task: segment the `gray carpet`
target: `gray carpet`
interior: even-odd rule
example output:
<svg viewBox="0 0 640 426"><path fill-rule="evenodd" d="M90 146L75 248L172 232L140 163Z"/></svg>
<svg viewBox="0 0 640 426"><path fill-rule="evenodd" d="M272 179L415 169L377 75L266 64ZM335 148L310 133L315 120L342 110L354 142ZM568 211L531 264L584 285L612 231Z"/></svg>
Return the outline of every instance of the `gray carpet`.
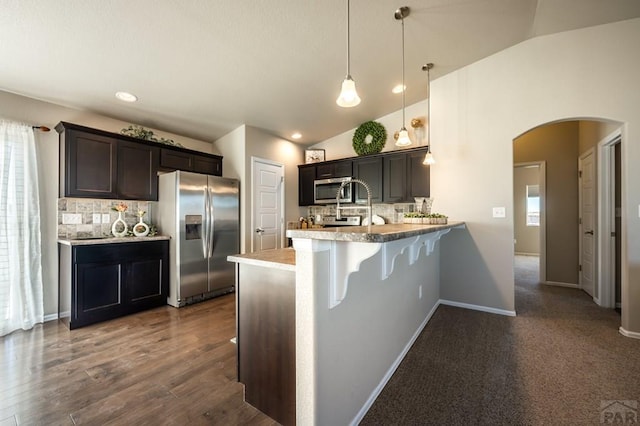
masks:
<svg viewBox="0 0 640 426"><path fill-rule="evenodd" d="M627 338L619 334L620 316L614 310L599 308L586 293L576 289L546 286L538 283L537 258L516 256L516 318L445 306L440 306L363 420L361 425L568 425L599 424L602 400L640 400L640 340Z"/></svg>

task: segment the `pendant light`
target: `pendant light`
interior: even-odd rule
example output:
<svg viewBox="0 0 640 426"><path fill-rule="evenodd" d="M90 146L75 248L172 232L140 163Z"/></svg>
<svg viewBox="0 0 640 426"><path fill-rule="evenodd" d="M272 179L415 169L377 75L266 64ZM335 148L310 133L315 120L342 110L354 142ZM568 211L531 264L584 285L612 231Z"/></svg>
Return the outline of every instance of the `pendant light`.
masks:
<svg viewBox="0 0 640 426"><path fill-rule="evenodd" d="M355 83L350 74L350 1L347 0L347 75L342 83L341 92L335 103L341 107L353 107L358 105L361 101L361 100L356 91Z"/></svg>
<svg viewBox="0 0 640 426"><path fill-rule="evenodd" d="M427 116L428 122L427 145L427 152L424 159L423 164L427 165L431 165L436 162L431 152L430 147L430 131L431 125L430 104L430 100L431 96L430 91L430 71L434 65L433 63L428 63L422 66L422 70L427 72Z"/></svg>
<svg viewBox="0 0 640 426"><path fill-rule="evenodd" d="M401 20L402 28L402 86L405 90L402 90L402 127L399 132L399 135L395 145L397 146L404 147L412 144L409 137L408 132L405 126L405 94L406 90L405 81L405 63L404 30L404 18L410 15L410 11L409 7L403 6L395 11L394 16L396 20Z"/></svg>

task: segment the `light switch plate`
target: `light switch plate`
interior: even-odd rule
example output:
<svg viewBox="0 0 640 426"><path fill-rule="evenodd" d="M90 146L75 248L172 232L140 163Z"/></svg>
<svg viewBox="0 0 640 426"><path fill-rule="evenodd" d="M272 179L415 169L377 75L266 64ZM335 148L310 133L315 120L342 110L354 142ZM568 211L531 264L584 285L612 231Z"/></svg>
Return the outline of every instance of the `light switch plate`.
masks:
<svg viewBox="0 0 640 426"><path fill-rule="evenodd" d="M110 216L107 212L107 214L102 214L102 223L109 223L110 221Z"/></svg>
<svg viewBox="0 0 640 426"><path fill-rule="evenodd" d="M504 207L494 207L493 210L493 218L505 218L506 216L506 208Z"/></svg>
<svg viewBox="0 0 640 426"><path fill-rule="evenodd" d="M97 213L98 214L94 213L93 216L93 224L100 224L101 222L101 214Z"/></svg>

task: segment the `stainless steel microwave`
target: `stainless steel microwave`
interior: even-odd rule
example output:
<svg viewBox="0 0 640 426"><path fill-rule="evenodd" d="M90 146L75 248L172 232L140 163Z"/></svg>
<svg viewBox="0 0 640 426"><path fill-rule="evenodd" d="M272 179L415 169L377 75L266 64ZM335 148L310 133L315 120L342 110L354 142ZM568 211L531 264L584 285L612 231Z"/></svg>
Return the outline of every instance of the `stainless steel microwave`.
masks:
<svg viewBox="0 0 640 426"><path fill-rule="evenodd" d="M343 182L349 182L353 179L350 177L342 177L338 178L334 178L318 180L314 180L314 204L322 204L337 203L337 193ZM347 183L340 191L340 203L353 203L353 196L352 183Z"/></svg>

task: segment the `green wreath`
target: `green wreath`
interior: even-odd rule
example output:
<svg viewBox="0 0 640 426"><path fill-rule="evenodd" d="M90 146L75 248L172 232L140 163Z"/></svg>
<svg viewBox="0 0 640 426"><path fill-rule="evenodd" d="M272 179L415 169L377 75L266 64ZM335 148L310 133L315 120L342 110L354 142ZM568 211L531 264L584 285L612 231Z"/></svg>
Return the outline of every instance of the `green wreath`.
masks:
<svg viewBox="0 0 640 426"><path fill-rule="evenodd" d="M362 155L375 154L381 152L385 145L387 137L387 133L385 127L380 123L373 121L368 121L361 124L356 130L352 140L353 148L358 155ZM367 136L371 136L370 142L367 141Z"/></svg>

